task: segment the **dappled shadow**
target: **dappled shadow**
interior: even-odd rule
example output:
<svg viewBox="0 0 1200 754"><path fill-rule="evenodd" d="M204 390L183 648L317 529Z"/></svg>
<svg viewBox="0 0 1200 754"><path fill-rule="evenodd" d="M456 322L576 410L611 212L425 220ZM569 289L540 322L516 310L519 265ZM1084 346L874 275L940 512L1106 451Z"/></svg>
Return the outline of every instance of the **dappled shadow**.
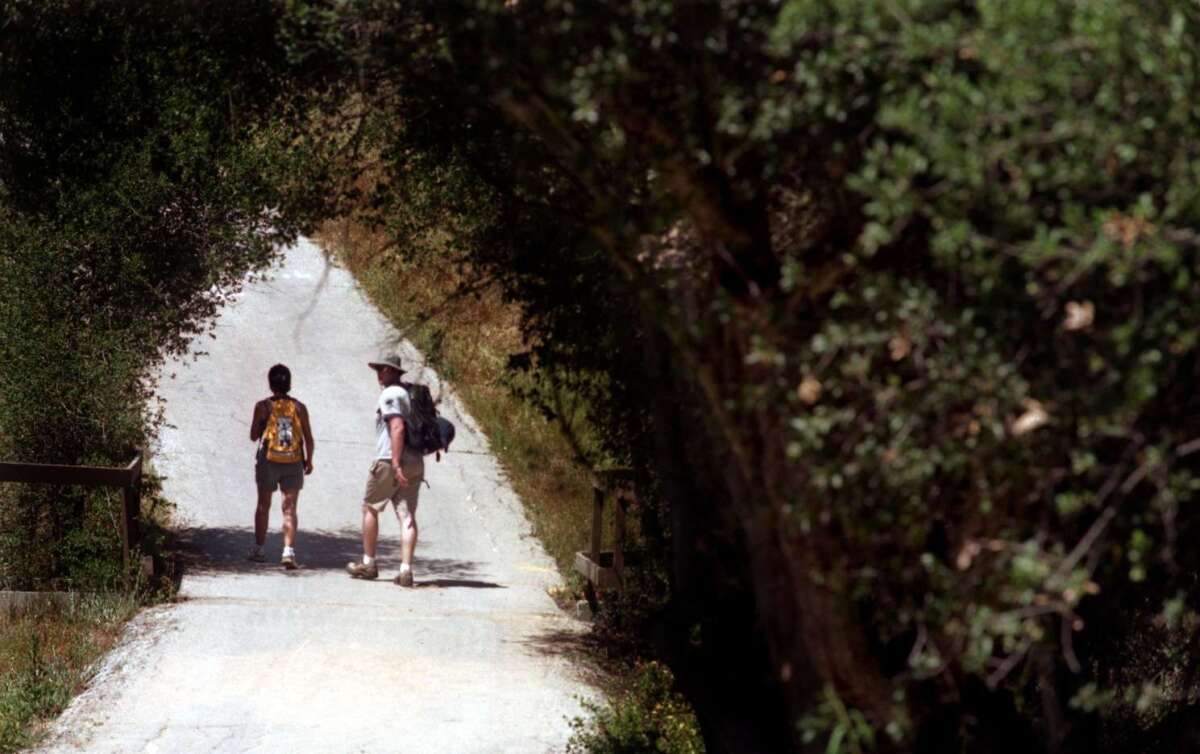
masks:
<svg viewBox="0 0 1200 754"><path fill-rule="evenodd" d="M586 627L582 627L578 630L554 628L541 631L534 635L523 638L520 643L534 651L538 655L550 657L564 657L580 661L592 659L598 646L598 642L591 630Z"/></svg>
<svg viewBox="0 0 1200 754"><path fill-rule="evenodd" d="M579 629L549 628L515 641L523 648L535 655L567 663L583 682L594 687L601 687L610 682L610 675L615 665L602 643L591 629L581 625Z"/></svg>
<svg viewBox="0 0 1200 754"><path fill-rule="evenodd" d="M252 574L280 568L281 536L276 532L269 534L265 549L268 561L260 563L249 560L247 556L253 544L253 532L249 528L233 527L198 528L182 529L178 535L181 551L180 561L187 572L194 574L212 574L225 573ZM300 531L296 540L296 552L300 568L287 574L298 577L330 570L342 571L348 562L357 561L362 555L361 533L357 528L349 527L336 531L320 530ZM478 562L448 558L422 558L419 549L414 560L415 588L466 588L489 589L506 588L500 584L485 579ZM376 552L383 569L395 569L400 561L400 547L395 538L380 537Z"/></svg>
<svg viewBox="0 0 1200 754"><path fill-rule="evenodd" d="M247 556L254 542L252 529L239 527L186 528L179 533L184 565L188 573L256 573L271 568L279 568L279 559L282 547L281 536L276 532L269 534L264 550L268 560L263 563L252 562ZM296 552L301 568L290 573L298 576L321 571L343 569L347 562L358 560L362 552L361 535L358 529L349 527L338 531L316 530L300 530L296 540ZM384 561L399 561L399 544L381 538L378 547L378 556Z"/></svg>
<svg viewBox="0 0 1200 754"><path fill-rule="evenodd" d="M485 589L506 588L502 585L481 579L478 571L479 563L465 560L438 558L421 559L418 552L414 560L414 588L481 588Z"/></svg>

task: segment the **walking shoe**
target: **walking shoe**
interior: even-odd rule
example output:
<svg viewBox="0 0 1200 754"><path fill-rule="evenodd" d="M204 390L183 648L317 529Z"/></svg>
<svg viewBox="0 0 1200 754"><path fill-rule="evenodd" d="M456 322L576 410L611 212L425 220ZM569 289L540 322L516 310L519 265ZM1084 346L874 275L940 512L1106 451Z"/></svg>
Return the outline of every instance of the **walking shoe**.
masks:
<svg viewBox="0 0 1200 754"><path fill-rule="evenodd" d="M405 587L413 587L413 582L412 569L402 569L399 574L394 579L394 584Z"/></svg>
<svg viewBox="0 0 1200 754"><path fill-rule="evenodd" d="M260 548L252 548L247 555L247 559L254 562L265 562L266 559L264 554Z"/></svg>
<svg viewBox="0 0 1200 754"><path fill-rule="evenodd" d="M282 556L281 561L281 565L287 570L294 570L298 568L295 556L290 554Z"/></svg>
<svg viewBox="0 0 1200 754"><path fill-rule="evenodd" d="M347 573L353 578L368 580L375 580L378 576L378 569L377 564L373 562L371 565L366 565L360 562L349 562L346 567Z"/></svg>

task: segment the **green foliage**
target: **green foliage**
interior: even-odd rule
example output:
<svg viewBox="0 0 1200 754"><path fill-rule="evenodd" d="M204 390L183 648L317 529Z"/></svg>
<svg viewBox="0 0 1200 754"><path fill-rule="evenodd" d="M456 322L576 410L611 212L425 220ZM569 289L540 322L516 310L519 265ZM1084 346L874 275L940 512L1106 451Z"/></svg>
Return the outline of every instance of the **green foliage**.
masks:
<svg viewBox="0 0 1200 754"><path fill-rule="evenodd" d="M706 751L694 716L685 700L673 690L673 676L665 666L654 662L638 664L631 675L628 686L607 706L585 703L592 719L575 718L572 722L575 733L566 749L572 754L637 754L657 752L663 754L701 754Z"/></svg>
<svg viewBox="0 0 1200 754"><path fill-rule="evenodd" d="M156 419L151 374L164 355L181 351L207 324L247 271L266 265L277 243L297 232L312 195L298 166L322 164L290 146L289 90L279 78L285 56L275 40L276 20L270 3L129 5L79 0L46 3L11 0L0 5L0 219L0 456L10 460L121 466L150 439ZM26 583L37 575L76 579L96 577L113 551L111 521L102 534L82 530L96 495L41 487L24 489L0 513L16 547L0 555L8 579Z"/></svg>
<svg viewBox="0 0 1200 754"><path fill-rule="evenodd" d="M121 627L137 607L132 597L112 596L79 597L66 608L41 608L29 614L5 616L0 622L0 666L5 670L0 676L0 752L15 752L36 744L38 724L51 719L62 711L76 691L95 669L94 663L115 639Z"/></svg>
<svg viewBox="0 0 1200 754"><path fill-rule="evenodd" d="M373 19L375 64L358 69L381 118L388 191L418 179L425 223L448 220L450 257L495 280L524 308L531 363L579 397L601 452L638 465L668 525L650 550L673 577L662 615L676 645L686 645L688 625L743 627L746 641L764 640L770 663L744 663L743 691L772 676L794 722L822 706L827 687L876 730L898 734L901 748L952 735L965 747L988 740L1096 750L1100 700L1136 698L1161 711L1190 709L1192 692L1141 693L1165 671L1166 651L1129 663L1127 639L1157 620L1157 606L1183 592L1174 619L1194 612L1196 555L1182 545L1200 521L1189 514L1196 484L1197 234L1195 64L1200 14L1176 3L958 2L645 2L593 5L557 2L381 2L323 16L326 31L295 36L311 60L338 56ZM720 703L701 707L701 716L729 717ZM391 199L380 204L384 216L407 214ZM1023 723L1003 724L1011 698Z"/></svg>
<svg viewBox="0 0 1200 754"><path fill-rule="evenodd" d="M817 53L800 54L789 74L801 81L828 71L863 70L861 84L811 87L825 112L843 112L847 96L871 95L876 132L848 183L862 198L865 221L859 243L844 260L850 281L828 300L829 316L816 335L788 356L825 388L811 407L796 394L790 456L803 466L812 503L796 506L800 527L826 526L850 543L840 564L854 593L866 598L883 641L939 632L931 668L910 666L913 676L944 673L957 663L997 686L1018 661L1039 645L1081 676L1036 681L1074 686L1088 677L1075 655L1079 642L1092 651L1093 668L1128 666L1121 647L1109 643L1116 606L1138 594L1153 599L1196 568L1192 556L1172 544L1193 524L1180 512L1196 474L1187 444L1193 436L1194 306L1196 196L1190 176L1200 154L1186 134L1196 115L1179 92L1195 83L1190 49L1199 21L1191 11L1160 3L1120 9L1050 3L980 3L968 14L952 3L920 2L881 7L792 2L781 16L773 39L792 54L807 35L829 35ZM1110 689L1119 695L1139 688L1166 667L1150 661ZM1178 691L1143 703L1166 708L1189 703ZM1044 704L1032 717L1044 726L1058 713ZM1014 689L1033 680L1018 673Z"/></svg>
<svg viewBox="0 0 1200 754"><path fill-rule="evenodd" d="M634 464L645 492L644 550L652 573L669 573L669 594L628 615L682 666L738 671L717 691L681 677L718 749L763 735L761 748L803 747L797 721L823 725L840 745L864 745L863 720L879 745L916 749L926 742L1098 751L1113 741L1160 740L1170 716L1194 712L1193 662L1177 650L1196 625L1196 493L1200 219L1195 60L1200 12L1177 3L1113 4L983 0L635 2L380 0L353 4L299 0L278 6L204 4L176 18L158 5L127 9L87 2L8 3L0 59L0 364L0 428L26 448L54 425L46 458L81 458L68 439L75 424L109 442L90 456L118 457L137 436L145 365L199 330L234 279L270 255L265 229L291 230L329 201L367 207L396 260L434 252L471 290L494 284L519 309L527 353L514 359L511 383L576 432L580 459ZM333 180L368 154L379 158L369 188ZM109 382L75 414L62 397L83 393L74 375Z"/></svg>
<svg viewBox="0 0 1200 754"><path fill-rule="evenodd" d="M824 735L828 736L823 750L828 754L861 754L875 749L875 734L865 716L858 710L847 708L831 687L826 687L821 701L814 711L801 720L802 739L806 742L812 742Z"/></svg>
<svg viewBox="0 0 1200 754"><path fill-rule="evenodd" d="M4 675L4 684L0 691L0 751L17 751L29 743L26 727L32 719L48 717L64 707L71 694L71 682L60 665L48 663L44 656L40 637L35 633L28 637L27 650L19 661L24 665L19 672L9 672Z"/></svg>

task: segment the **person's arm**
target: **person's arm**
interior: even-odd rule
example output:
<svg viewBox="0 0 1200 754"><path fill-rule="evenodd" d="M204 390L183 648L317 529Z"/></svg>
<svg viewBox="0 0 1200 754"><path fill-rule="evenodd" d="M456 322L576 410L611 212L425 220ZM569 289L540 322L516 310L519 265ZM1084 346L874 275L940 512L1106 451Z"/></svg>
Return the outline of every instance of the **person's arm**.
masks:
<svg viewBox="0 0 1200 754"><path fill-rule="evenodd" d="M388 420L388 428L390 437L391 453L391 464L398 486L405 487L409 484L402 468L402 457L404 449L404 420L399 416L391 416Z"/></svg>
<svg viewBox="0 0 1200 754"><path fill-rule="evenodd" d="M306 406L297 400L298 413L300 414L304 443L304 468L306 474L311 474L313 467L313 452L315 445L312 433L310 421Z"/></svg>
<svg viewBox="0 0 1200 754"><path fill-rule="evenodd" d="M252 419L250 425L250 439L256 442L261 438L264 430L267 418L266 401L260 401L255 404Z"/></svg>

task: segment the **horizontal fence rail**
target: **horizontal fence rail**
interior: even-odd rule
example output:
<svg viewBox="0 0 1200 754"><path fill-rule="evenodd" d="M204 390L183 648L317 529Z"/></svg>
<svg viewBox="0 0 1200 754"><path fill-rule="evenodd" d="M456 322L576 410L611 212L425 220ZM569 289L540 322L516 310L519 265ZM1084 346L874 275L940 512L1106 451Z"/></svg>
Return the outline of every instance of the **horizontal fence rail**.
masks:
<svg viewBox="0 0 1200 754"><path fill-rule="evenodd" d="M0 462L0 482L42 483L57 484L122 487L136 484L140 478L142 460L140 455L125 467L101 467L22 463Z"/></svg>
<svg viewBox="0 0 1200 754"><path fill-rule="evenodd" d="M134 459L124 467L102 467L28 463L0 462L0 482L115 487L123 488L123 514L120 518L124 572L127 578L130 573L131 550L137 547L139 536L140 499L143 454L139 448Z"/></svg>

